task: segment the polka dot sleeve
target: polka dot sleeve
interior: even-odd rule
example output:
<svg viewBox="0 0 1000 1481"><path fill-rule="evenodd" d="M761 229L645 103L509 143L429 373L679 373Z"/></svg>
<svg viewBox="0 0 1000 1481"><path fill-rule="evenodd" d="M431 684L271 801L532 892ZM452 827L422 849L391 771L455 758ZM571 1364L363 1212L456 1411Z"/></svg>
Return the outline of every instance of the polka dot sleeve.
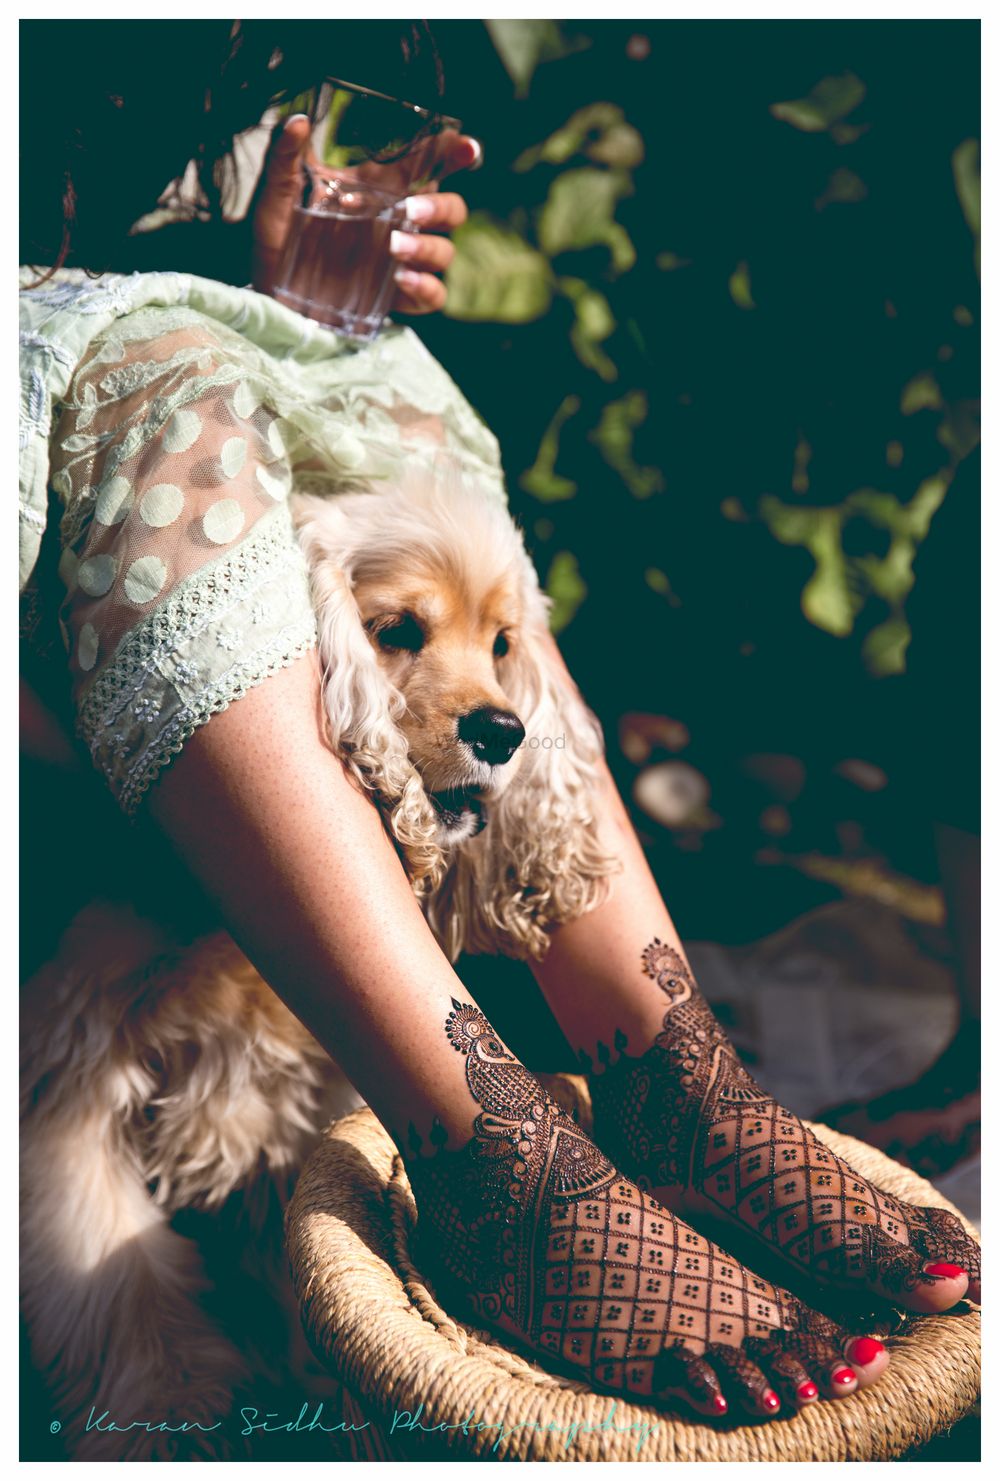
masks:
<svg viewBox="0 0 1000 1481"><path fill-rule="evenodd" d="M153 779L199 725L315 643L315 623L304 562L295 539L288 503L293 477L295 431L269 407L266 390L226 355L209 325L192 325L141 342L97 345L75 375L52 438L51 479L64 504L60 571L67 591L60 618L69 653L81 734L127 813L134 812Z"/></svg>

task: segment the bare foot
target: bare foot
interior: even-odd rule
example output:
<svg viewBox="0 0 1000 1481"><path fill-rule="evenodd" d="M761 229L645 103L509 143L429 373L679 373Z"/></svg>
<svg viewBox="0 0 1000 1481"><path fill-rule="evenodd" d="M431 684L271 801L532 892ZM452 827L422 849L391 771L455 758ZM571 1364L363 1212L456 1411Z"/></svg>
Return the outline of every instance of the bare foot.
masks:
<svg viewBox="0 0 1000 1481"><path fill-rule="evenodd" d="M940 1209L916 1207L888 1196L844 1163L795 1117L759 1088L737 1058L678 953L655 938L643 955L643 969L668 1000L661 1033L633 1054L624 1034L616 1034L615 1051L599 1046L603 1070L592 1077L596 1138L642 1186L683 1211L712 1210L748 1229L792 1265L823 1281L863 1289L918 1312L944 1311L966 1295L980 1301L980 1249L954 1216Z"/></svg>
<svg viewBox="0 0 1000 1481"><path fill-rule="evenodd" d="M418 1232L424 1257L465 1293L478 1317L534 1350L584 1373L603 1389L659 1402L685 1401L700 1414L719 1418L732 1406L763 1419L826 1398L839 1399L876 1380L889 1359L877 1338L857 1338L743 1267L622 1176L503 1045L477 1007L456 1003L445 1027L452 1043L466 1058L466 1083L480 1110L471 1140L458 1151L447 1150L440 1127L426 1139L439 1144L431 1157L412 1132L408 1166L419 1212Z"/></svg>

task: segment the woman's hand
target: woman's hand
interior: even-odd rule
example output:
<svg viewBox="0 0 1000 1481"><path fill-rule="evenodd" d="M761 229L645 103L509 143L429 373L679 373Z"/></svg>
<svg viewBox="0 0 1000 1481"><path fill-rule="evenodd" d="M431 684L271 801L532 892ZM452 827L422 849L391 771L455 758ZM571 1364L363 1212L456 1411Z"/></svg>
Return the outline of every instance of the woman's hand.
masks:
<svg viewBox="0 0 1000 1481"><path fill-rule="evenodd" d="M399 313L420 314L439 310L445 302L446 290L438 275L446 270L455 252L452 243L439 233L451 231L466 220L467 210L462 198L455 193L433 191L408 198L407 216L420 227L420 233L392 232L389 248L399 264L396 275L397 291L391 307ZM305 115L290 117L270 145L253 207L254 268L253 285L259 292L271 294L291 220L292 210L302 191L301 162L310 140L311 124ZM477 167L481 159L481 148L473 138L457 135L445 141L449 151L445 174Z"/></svg>

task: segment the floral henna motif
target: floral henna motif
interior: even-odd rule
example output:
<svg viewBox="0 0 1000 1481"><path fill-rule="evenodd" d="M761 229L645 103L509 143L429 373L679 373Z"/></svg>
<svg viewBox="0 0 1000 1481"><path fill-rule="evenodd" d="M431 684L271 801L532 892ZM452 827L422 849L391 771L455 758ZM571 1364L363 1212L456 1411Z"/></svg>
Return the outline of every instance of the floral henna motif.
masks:
<svg viewBox="0 0 1000 1481"><path fill-rule="evenodd" d="M979 1250L952 1214L898 1203L851 1170L794 1116L761 1091L734 1053L678 952L656 938L643 952L642 968L669 1000L661 1033L638 1058L627 1054L627 1040L620 1030L613 1036L617 1058L601 1043L596 1051L602 1070L591 1077L596 1137L644 1189L678 1188L701 1196L779 1249L794 1264L834 1282L861 1282L897 1296L943 1278L925 1271L928 1261L959 1266L978 1279ZM586 1071L595 1067L582 1055Z"/></svg>
<svg viewBox="0 0 1000 1481"><path fill-rule="evenodd" d="M441 1130L427 1138L437 1151L428 1158L423 1141L411 1131L408 1165L418 1207L421 1252L464 1290L478 1316L516 1334L530 1345L582 1369L605 1388L653 1398L682 1393L707 1412L724 1413L723 1384L759 1413L772 1412L772 1385L802 1367L794 1348L815 1318L790 1296L755 1277L623 1177L507 1049L477 1007L455 1002L444 1027L451 1045L465 1058L465 1080L478 1109L470 1141L458 1151L447 1150ZM749 1355L749 1342L757 1342L762 1359Z"/></svg>
<svg viewBox="0 0 1000 1481"><path fill-rule="evenodd" d="M622 1166L641 1167L642 1187L685 1187L691 1182L704 1106L711 1099L727 1104L764 1104L767 1100L740 1062L696 986L680 954L655 938L642 957L644 972L655 981L669 999L663 1030L650 1050L639 1059L625 1054L627 1040L619 1030L614 1039L620 1056L611 1070L611 1057L604 1045L598 1044L598 1058L606 1070L592 1080L595 1117L600 1119L602 1145L621 1158ZM588 1055L580 1055L586 1072L594 1069Z"/></svg>

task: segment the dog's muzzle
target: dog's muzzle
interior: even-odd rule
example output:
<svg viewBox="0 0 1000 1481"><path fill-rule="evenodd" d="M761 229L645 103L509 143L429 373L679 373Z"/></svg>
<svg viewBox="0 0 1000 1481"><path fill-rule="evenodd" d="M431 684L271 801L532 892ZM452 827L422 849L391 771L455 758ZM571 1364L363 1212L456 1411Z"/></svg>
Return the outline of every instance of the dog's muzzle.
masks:
<svg viewBox="0 0 1000 1481"><path fill-rule="evenodd" d="M477 789L458 788L429 794L444 833L448 836L460 834L467 838L475 837L487 824L486 810Z"/></svg>

